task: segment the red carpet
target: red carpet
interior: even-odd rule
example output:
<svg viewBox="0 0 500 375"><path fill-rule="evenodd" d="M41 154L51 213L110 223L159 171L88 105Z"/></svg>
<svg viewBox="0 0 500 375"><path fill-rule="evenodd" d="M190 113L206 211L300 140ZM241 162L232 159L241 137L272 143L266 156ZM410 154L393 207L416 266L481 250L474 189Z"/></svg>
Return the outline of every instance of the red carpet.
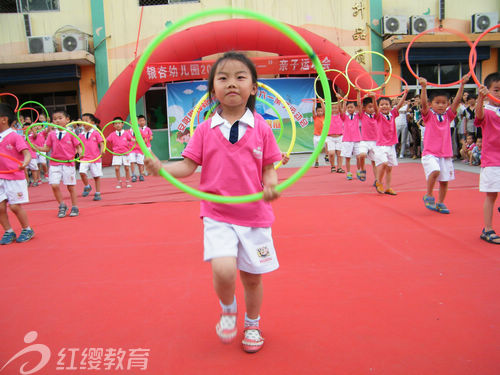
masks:
<svg viewBox="0 0 500 375"><path fill-rule="evenodd" d="M261 325L267 342L261 352L249 356L241 350L239 340L229 345L222 345L214 333L219 307L211 283L210 267L202 261L202 223L198 217L199 203L156 177L117 192L111 179L104 180L102 202L79 198L80 217L56 219L57 206L47 185L30 189L32 203L25 205L37 236L28 243L0 247L0 289L2 312L0 316L0 374L18 374L24 362L28 372L41 361L39 353L29 353L7 362L29 345L42 344L50 349L50 360L37 374L85 374L90 373L159 374L500 374L500 272L500 247L481 241L483 195L477 191L478 175L457 171L446 201L452 215L442 215L426 210L422 202L425 180L419 164L402 164L394 172L394 189L400 193L395 197L376 194L370 172L367 182L346 181L345 175L330 174L326 168L313 169L273 204L277 219L273 231L281 268L264 279L265 293ZM241 328L244 311L243 290L238 282L237 293ZM25 335L34 330L38 335L35 341L23 342ZM280 178L288 177L294 170L281 169ZM195 186L198 175L186 180ZM123 369L115 370L118 365L121 352ZM493 221L500 230L497 212Z"/></svg>

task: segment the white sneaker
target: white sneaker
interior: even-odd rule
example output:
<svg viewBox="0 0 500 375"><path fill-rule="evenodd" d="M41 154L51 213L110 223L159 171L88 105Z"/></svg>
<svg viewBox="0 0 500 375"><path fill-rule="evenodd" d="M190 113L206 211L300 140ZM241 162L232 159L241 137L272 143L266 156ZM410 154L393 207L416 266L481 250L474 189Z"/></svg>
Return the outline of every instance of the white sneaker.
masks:
<svg viewBox="0 0 500 375"><path fill-rule="evenodd" d="M264 343L264 339L259 328L255 326L245 327L244 334L244 338L242 342L243 348L244 351L250 353L254 353L260 350Z"/></svg>
<svg viewBox="0 0 500 375"><path fill-rule="evenodd" d="M216 330L217 334L222 342L227 344L233 341L236 336L237 332L236 319L237 321L237 313L222 313L219 321L216 326Z"/></svg>

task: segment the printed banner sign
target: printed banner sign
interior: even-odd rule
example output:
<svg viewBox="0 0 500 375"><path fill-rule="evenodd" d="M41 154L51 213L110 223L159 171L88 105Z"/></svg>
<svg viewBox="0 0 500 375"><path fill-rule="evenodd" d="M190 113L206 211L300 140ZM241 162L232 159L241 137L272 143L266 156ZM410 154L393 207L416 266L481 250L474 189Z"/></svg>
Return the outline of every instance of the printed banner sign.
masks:
<svg viewBox="0 0 500 375"><path fill-rule="evenodd" d="M190 139L190 130L189 126L195 105L207 91L207 81L192 81L167 84L167 107L169 138L169 146L170 158L181 158L181 154ZM259 81L269 86L279 93L289 106L295 120L297 135L295 145L292 152L313 152L313 128L312 109L314 93L314 78L281 78L279 79L263 79ZM288 150L292 135L291 120L285 108L278 98L260 87L258 96L272 105L282 118L284 127L283 134L279 143L280 149L284 152ZM275 111L267 105L256 101L256 111L264 117L271 127L276 137L280 135L281 123ZM202 105L196 116L194 123L195 127L202 122L205 114L211 105L207 100Z"/></svg>

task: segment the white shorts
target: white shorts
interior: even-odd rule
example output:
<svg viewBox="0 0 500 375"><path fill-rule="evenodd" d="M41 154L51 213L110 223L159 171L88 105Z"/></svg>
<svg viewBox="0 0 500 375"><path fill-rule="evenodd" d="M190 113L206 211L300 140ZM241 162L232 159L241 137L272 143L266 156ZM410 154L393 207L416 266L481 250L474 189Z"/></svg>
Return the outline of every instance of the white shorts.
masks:
<svg viewBox="0 0 500 375"><path fill-rule="evenodd" d="M79 171L79 173L82 173L94 178L103 176L102 167L102 163L100 162L96 163L92 163L80 162Z"/></svg>
<svg viewBox="0 0 500 375"><path fill-rule="evenodd" d="M36 158L32 158L26 168L30 170L35 171L39 170Z"/></svg>
<svg viewBox="0 0 500 375"><path fill-rule="evenodd" d="M217 221L204 216L204 260L208 261L215 258L222 257L236 257L238 270L254 274L262 274L276 270L279 266L272 238L271 228L258 228L242 226Z"/></svg>
<svg viewBox="0 0 500 375"><path fill-rule="evenodd" d="M138 153L133 153L133 152L128 155L130 164L131 163L134 163L142 165L144 164L144 154Z"/></svg>
<svg viewBox="0 0 500 375"><path fill-rule="evenodd" d="M45 153L41 153L43 154L38 154L37 160L38 164L46 164L46 160L47 160L45 156Z"/></svg>
<svg viewBox="0 0 500 375"><path fill-rule="evenodd" d="M376 141L361 141L359 145L359 154L365 154L367 155L369 160L375 161L375 155Z"/></svg>
<svg viewBox="0 0 500 375"><path fill-rule="evenodd" d="M359 142L342 142L341 155L343 157L350 158L359 154Z"/></svg>
<svg viewBox="0 0 500 375"><path fill-rule="evenodd" d="M424 169L426 180L432 172L437 171L441 171L438 177L438 181L450 181L455 179L453 163L452 158L443 158L437 157L433 155L426 155L422 157L422 164Z"/></svg>
<svg viewBox="0 0 500 375"><path fill-rule="evenodd" d="M341 150L342 144L342 136L327 136L325 141L327 145L328 150L331 151Z"/></svg>
<svg viewBox="0 0 500 375"><path fill-rule="evenodd" d="M118 165L118 166L122 165L127 166L131 165L129 160L128 155L119 156L115 155L114 155L112 159L112 165L114 166Z"/></svg>
<svg viewBox="0 0 500 375"><path fill-rule="evenodd" d="M387 162L388 166L393 167L398 165L396 151L395 152L395 147L394 145L392 146L377 146L375 150L375 161L374 159L376 166Z"/></svg>
<svg viewBox="0 0 500 375"><path fill-rule="evenodd" d="M313 136L313 140L314 148L316 148L318 146L320 138L321 138L321 136L315 135ZM326 139L325 142L326 144Z"/></svg>
<svg viewBox="0 0 500 375"><path fill-rule="evenodd" d="M496 167L485 167L481 168L479 188L480 192L500 192L500 167Z"/></svg>
<svg viewBox="0 0 500 375"><path fill-rule="evenodd" d="M62 181L64 185L76 185L75 168L74 166L62 165L55 165L54 167L52 164L49 168L49 184L53 185L57 185Z"/></svg>
<svg viewBox="0 0 500 375"><path fill-rule="evenodd" d="M29 197L28 192L27 183L25 179L19 180L12 180L0 179L0 201L4 201L7 200L9 204L20 204L29 202Z"/></svg>

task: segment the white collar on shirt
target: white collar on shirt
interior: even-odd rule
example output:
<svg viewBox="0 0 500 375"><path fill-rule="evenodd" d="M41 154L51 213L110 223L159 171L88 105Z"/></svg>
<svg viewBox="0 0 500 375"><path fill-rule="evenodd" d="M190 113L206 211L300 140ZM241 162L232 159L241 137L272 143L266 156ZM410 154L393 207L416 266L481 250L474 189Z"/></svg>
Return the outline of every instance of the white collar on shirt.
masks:
<svg viewBox="0 0 500 375"><path fill-rule="evenodd" d="M16 132L11 128L7 128L6 130L0 133L0 141L1 143L6 136L7 136L11 133Z"/></svg>
<svg viewBox="0 0 500 375"><path fill-rule="evenodd" d="M445 112L443 114L439 114L434 111L435 110L430 109L430 110L434 115L439 116L443 116L443 120L445 115L446 115L446 111L449 109L447 108Z"/></svg>
<svg viewBox="0 0 500 375"><path fill-rule="evenodd" d="M117 136L119 136L119 134L120 132L122 136L123 135L125 134L125 130L123 129L119 131L117 130L115 130Z"/></svg>
<svg viewBox="0 0 500 375"><path fill-rule="evenodd" d="M485 106L485 110L486 109L490 110L496 113L498 117L499 115L500 117L500 107L497 107L490 104L486 104Z"/></svg>
<svg viewBox="0 0 500 375"><path fill-rule="evenodd" d="M232 125L233 124L229 124L229 122L220 116L219 112L216 112L212 118L211 124L211 128L213 128L220 125L225 125L229 127L229 129ZM254 117L251 111L247 108L244 114L240 119L239 121L244 123L253 128L254 126Z"/></svg>

